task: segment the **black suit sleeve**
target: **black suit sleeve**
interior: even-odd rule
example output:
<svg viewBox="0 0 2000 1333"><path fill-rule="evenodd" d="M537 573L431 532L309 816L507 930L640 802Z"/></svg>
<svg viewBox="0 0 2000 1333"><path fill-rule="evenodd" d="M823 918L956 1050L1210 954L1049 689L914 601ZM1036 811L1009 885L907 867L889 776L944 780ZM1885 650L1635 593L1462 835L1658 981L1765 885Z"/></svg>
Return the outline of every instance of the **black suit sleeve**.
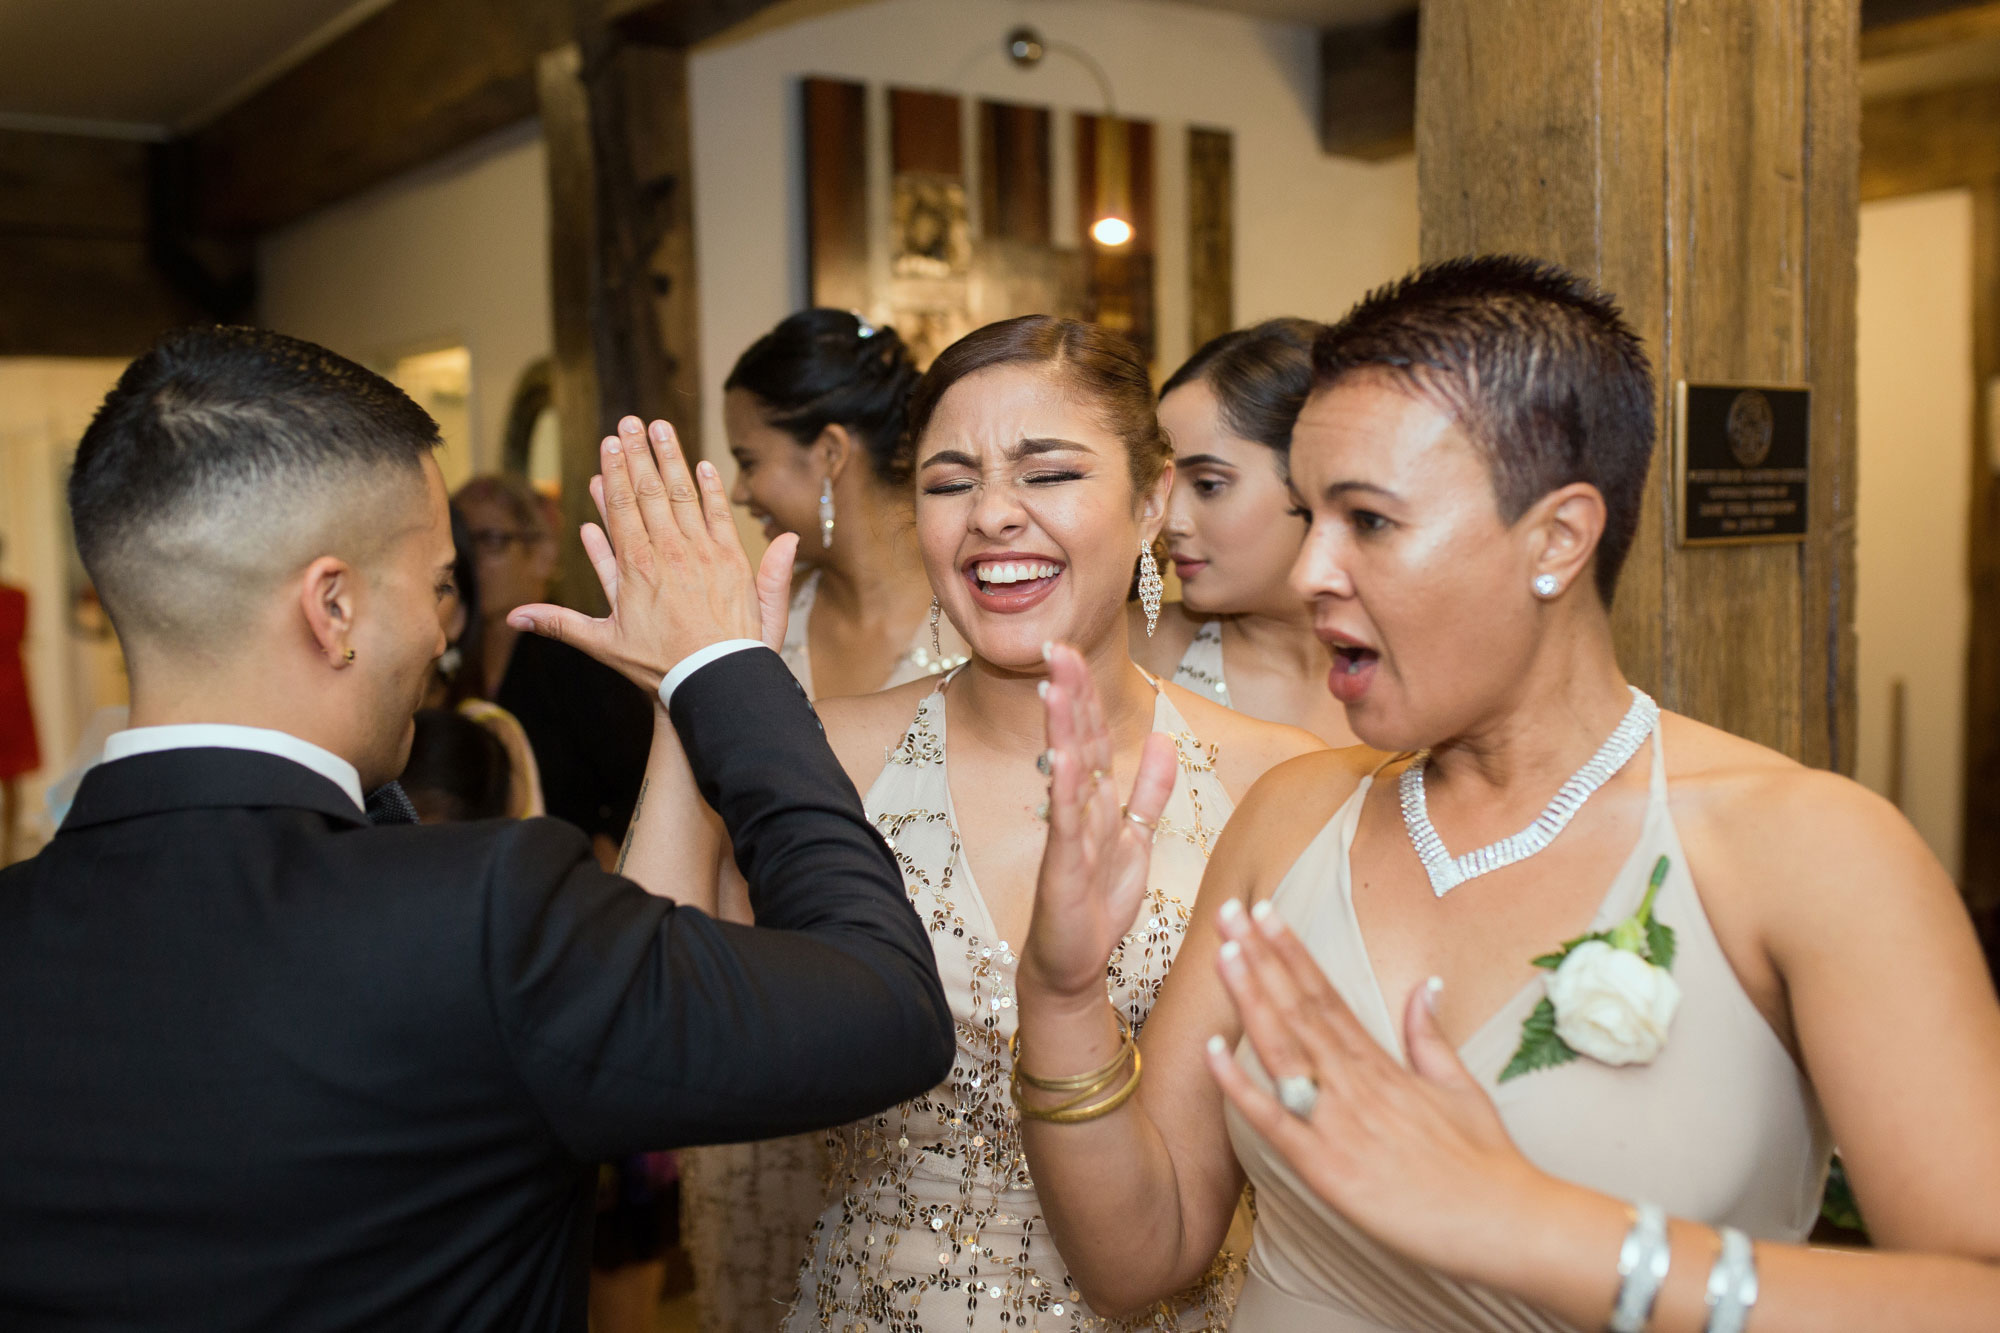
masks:
<svg viewBox="0 0 2000 1333"><path fill-rule="evenodd" d="M488 963L495 1014L508 1052L557 1137L579 1158L804 1131L865 1116L936 1085L949 1071L954 1048L952 1024L925 929L906 899L899 872L824 739L810 706L775 653L736 653L698 671L675 692L672 714L705 795L726 820L763 929L735 926L653 896L595 866L583 841L550 820L512 826L489 874Z"/></svg>

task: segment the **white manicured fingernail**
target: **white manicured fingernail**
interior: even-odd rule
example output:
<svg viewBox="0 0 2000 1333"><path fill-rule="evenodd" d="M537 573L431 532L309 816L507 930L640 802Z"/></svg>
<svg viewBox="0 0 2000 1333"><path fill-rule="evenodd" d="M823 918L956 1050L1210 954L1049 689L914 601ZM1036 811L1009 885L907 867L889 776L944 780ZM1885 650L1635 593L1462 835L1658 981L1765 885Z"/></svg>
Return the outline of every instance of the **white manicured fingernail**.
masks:
<svg viewBox="0 0 2000 1333"><path fill-rule="evenodd" d="M1227 1043L1221 1035L1217 1034L1209 1037L1206 1043L1206 1049L1210 1055L1220 1057L1227 1054Z"/></svg>
<svg viewBox="0 0 2000 1333"><path fill-rule="evenodd" d="M1250 915L1267 936L1275 937L1283 927L1282 919L1278 916L1269 900L1260 900L1251 908Z"/></svg>
<svg viewBox="0 0 2000 1333"><path fill-rule="evenodd" d="M1243 919L1244 910L1240 901L1233 898L1227 898L1219 909L1219 916L1224 920L1233 924L1238 923Z"/></svg>
<svg viewBox="0 0 2000 1333"><path fill-rule="evenodd" d="M1045 663L1051 659L1054 645L1052 641L1045 641L1042 645L1041 651L1043 659Z"/></svg>
<svg viewBox="0 0 2000 1333"><path fill-rule="evenodd" d="M1438 1001L1444 986L1441 976L1432 975L1425 983L1426 1003L1432 1012L1436 1013Z"/></svg>
<svg viewBox="0 0 2000 1333"><path fill-rule="evenodd" d="M1046 699L1051 683L1047 680L1042 680L1037 683L1037 690L1039 698Z"/></svg>
<svg viewBox="0 0 2000 1333"><path fill-rule="evenodd" d="M1233 940L1225 942L1218 951L1218 956L1224 963L1235 964L1239 962L1242 951L1240 943Z"/></svg>

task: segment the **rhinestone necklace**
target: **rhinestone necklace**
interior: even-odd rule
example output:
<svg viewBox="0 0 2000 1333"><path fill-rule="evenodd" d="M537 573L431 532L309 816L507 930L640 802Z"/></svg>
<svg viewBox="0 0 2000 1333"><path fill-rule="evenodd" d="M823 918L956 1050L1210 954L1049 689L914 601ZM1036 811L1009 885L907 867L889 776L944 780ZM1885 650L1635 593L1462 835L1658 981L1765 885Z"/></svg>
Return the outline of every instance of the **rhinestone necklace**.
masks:
<svg viewBox="0 0 2000 1333"><path fill-rule="evenodd" d="M1407 830L1438 898L1462 883L1540 853L1565 828L1586 800L1634 756L1656 728L1660 710L1651 698L1635 687L1630 687L1633 705L1600 749L1562 785L1555 797L1525 830L1454 859L1428 817L1424 775L1431 753L1423 750L1401 776L1399 786L1400 805Z"/></svg>

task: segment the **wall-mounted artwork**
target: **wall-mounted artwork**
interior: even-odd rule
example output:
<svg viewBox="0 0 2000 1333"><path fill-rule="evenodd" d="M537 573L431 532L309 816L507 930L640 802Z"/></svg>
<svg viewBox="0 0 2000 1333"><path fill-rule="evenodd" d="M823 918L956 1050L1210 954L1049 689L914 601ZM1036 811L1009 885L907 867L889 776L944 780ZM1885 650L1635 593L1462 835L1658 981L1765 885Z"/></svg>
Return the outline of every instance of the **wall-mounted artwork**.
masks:
<svg viewBox="0 0 2000 1333"><path fill-rule="evenodd" d="M1092 319L1129 336L1151 360L1158 355L1159 217L1155 157L1161 137L1152 122L1059 112L1048 107L966 99L950 93L889 87L876 97L860 83L809 78L803 91L809 285L812 304L853 308L898 328L922 365L956 338L986 322L1031 312ZM1173 280L1189 282L1190 348L1232 321L1229 132L1188 129L1188 270ZM870 106L887 112L887 160L871 171ZM1061 194L1074 217L1056 217L1059 171L1069 175Z"/></svg>

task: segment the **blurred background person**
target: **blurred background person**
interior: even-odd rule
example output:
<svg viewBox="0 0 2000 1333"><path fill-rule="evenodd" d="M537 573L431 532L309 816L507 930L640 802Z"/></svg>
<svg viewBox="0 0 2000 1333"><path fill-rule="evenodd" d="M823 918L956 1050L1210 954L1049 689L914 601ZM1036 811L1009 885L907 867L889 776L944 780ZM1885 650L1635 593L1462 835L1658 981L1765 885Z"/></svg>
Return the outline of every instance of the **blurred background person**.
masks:
<svg viewBox="0 0 2000 1333"><path fill-rule="evenodd" d="M505 746L491 730L468 716L450 709L426 708L417 712L409 761L400 781L423 823L459 822L508 817L512 765Z"/></svg>
<svg viewBox="0 0 2000 1333"><path fill-rule="evenodd" d="M484 638L477 556L469 525L455 503L450 511L455 552L452 594L439 610L449 647L437 662L425 701L426 709L453 710L489 731L502 748L507 780L504 808L494 813L520 818L546 814L537 765L531 745L517 718L485 696ZM468 815L461 818L482 818L486 815Z"/></svg>
<svg viewBox="0 0 2000 1333"><path fill-rule="evenodd" d="M1342 706L1327 690L1333 655L1314 634L1309 607L1288 588L1288 577L1306 530L1288 481L1287 458L1291 432L1311 384L1310 348L1321 326L1305 319L1279 318L1220 336L1206 344L1163 384L1158 414L1173 443L1177 469L1164 536L1181 586L1181 600L1163 608L1155 636L1133 635L1135 660L1176 683L1253 717L1302 727L1336 748L1357 743ZM1143 629L1143 616L1134 605L1135 627Z"/></svg>
<svg viewBox="0 0 2000 1333"><path fill-rule="evenodd" d="M27 631L28 599L25 590L0 581L0 866L15 861L20 816L19 779L41 767L41 754L29 695L22 650ZM0 540L0 556L4 556L4 540Z"/></svg>
<svg viewBox="0 0 2000 1333"><path fill-rule="evenodd" d="M811 697L867 694L962 662L962 645L938 616L914 541L907 464L901 450L907 400L919 374L895 329L870 325L850 311L811 308L789 316L742 354L725 383L724 417L729 449L739 468L732 497L762 523L766 540L786 531L800 534L799 565L783 656Z"/></svg>
<svg viewBox="0 0 2000 1333"><path fill-rule="evenodd" d="M907 462L902 450L906 402L919 374L895 329L874 327L847 310L810 309L788 316L741 355L726 382L724 413L729 446L739 471L732 498L762 522L767 540L787 531L799 534L798 572L781 656L813 698L873 692L948 669L964 659L957 634L931 614L935 602L916 547ZM814 1222L819 1216L826 1157L824 1135L807 1135L758 1143L701 1148L682 1154L683 1232L695 1279L698 1326L706 1333L774 1328L792 1295ZM720 911L728 919L750 920L740 878L726 873Z"/></svg>
<svg viewBox="0 0 2000 1333"><path fill-rule="evenodd" d="M478 591L478 627L467 629L461 641L478 656L475 670L460 666L457 676L470 676L464 694L492 701L518 721L532 749L547 813L576 825L589 836L601 862L610 869L628 827L643 775L652 728L652 705L642 692L614 672L566 645L536 636L523 636L506 624L506 614L517 606L545 600L558 553L546 507L523 479L492 474L467 481L453 501L464 516L474 557L469 566Z"/></svg>

